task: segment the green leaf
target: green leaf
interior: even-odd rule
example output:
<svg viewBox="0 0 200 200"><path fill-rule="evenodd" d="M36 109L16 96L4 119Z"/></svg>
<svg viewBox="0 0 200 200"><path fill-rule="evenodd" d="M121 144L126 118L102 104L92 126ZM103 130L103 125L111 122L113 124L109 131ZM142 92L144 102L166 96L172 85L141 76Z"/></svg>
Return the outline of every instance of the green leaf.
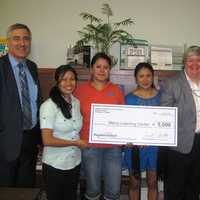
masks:
<svg viewBox="0 0 200 200"><path fill-rule="evenodd" d="M119 29L119 26L124 26L133 25L134 21L130 18L124 20L116 23L110 23L109 18L109 17L114 15L111 8L109 4L105 3L102 6L102 13L106 15L107 17L107 24L106 22L104 23L102 19L95 16L91 14L86 12L83 12L79 15L81 16L83 20L88 20L89 24L85 25L81 31L77 31L80 36L80 40L77 41L77 45L81 46L86 45L90 45L94 46L97 50L98 51L102 51L109 54L109 51L112 45L117 42L122 42L133 41L133 36L129 33L123 29Z"/></svg>
<svg viewBox="0 0 200 200"><path fill-rule="evenodd" d="M95 22L99 23L103 20L99 18L98 18L91 14L86 12L82 12L81 14L80 12L80 16L81 16L83 20L90 20L91 25L94 21Z"/></svg>
<svg viewBox="0 0 200 200"><path fill-rule="evenodd" d="M120 22L114 23L114 26L118 26L117 27L121 25L126 26L134 24L134 22L131 18L127 18L129 19L126 19Z"/></svg>

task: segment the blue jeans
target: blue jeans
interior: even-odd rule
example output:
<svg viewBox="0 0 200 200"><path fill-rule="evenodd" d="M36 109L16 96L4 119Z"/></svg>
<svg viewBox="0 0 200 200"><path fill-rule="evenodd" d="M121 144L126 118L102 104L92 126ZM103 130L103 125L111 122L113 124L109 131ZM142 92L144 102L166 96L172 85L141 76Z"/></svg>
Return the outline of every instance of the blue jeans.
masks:
<svg viewBox="0 0 200 200"><path fill-rule="evenodd" d="M91 200L95 200L99 198L101 194L101 183L102 177L103 175L104 185L104 198L107 200L114 200L119 199L120 194L121 174L121 148L119 147L114 147L112 148L88 148L83 150L83 163L84 171L86 179L86 195L85 193L86 198Z"/></svg>

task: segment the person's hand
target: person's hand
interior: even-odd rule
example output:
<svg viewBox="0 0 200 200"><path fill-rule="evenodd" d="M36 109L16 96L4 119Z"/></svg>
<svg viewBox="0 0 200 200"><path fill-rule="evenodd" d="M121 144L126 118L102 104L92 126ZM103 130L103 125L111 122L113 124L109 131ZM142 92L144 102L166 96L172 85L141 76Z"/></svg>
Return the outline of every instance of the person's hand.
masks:
<svg viewBox="0 0 200 200"><path fill-rule="evenodd" d="M78 146L80 148L84 148L88 147L88 142L85 140L80 140L82 139L76 141L76 143L77 145L75 146Z"/></svg>

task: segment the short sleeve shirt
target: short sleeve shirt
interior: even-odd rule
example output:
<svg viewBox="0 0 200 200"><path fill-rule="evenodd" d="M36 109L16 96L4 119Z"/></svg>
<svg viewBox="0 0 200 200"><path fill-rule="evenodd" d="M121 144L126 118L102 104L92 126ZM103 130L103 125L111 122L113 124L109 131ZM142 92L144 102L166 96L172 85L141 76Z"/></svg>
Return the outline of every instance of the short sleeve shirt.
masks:
<svg viewBox="0 0 200 200"><path fill-rule="evenodd" d="M50 98L44 102L41 106L40 111L40 123L41 129L46 129L44 128L53 129L53 133L54 137L55 137L68 140L78 140L79 138L79 133L82 126L82 117L80 113L80 104L78 100L73 95L72 98L72 118L70 119L65 118L61 111L57 106ZM80 164L81 160L81 152L79 148L75 146L59 147L57 147L45 146L43 150L43 163L47 164L53 167L58 169L65 170L71 169Z"/></svg>
<svg viewBox="0 0 200 200"><path fill-rule="evenodd" d="M74 95L80 100L81 108L81 112L83 116L83 126L81 132L81 139L86 140L88 141L89 137L90 118L91 108L91 104L93 103L108 104L124 104L124 96L122 91L119 86L110 82L108 82L104 88L100 91L99 91L94 87L90 81L89 81L79 85L76 89ZM104 144L89 144L91 148L92 147L100 147L104 148L107 147L111 147L114 145Z"/></svg>

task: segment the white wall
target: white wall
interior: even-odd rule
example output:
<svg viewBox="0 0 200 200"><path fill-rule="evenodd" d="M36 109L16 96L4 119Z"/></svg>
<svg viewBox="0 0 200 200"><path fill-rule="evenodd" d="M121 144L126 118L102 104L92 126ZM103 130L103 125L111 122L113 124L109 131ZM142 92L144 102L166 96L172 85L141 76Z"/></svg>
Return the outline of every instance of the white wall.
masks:
<svg viewBox="0 0 200 200"><path fill-rule="evenodd" d="M31 29L33 34L32 51L30 57L41 67L55 67L66 62L66 49L67 45L75 43L79 38L77 31L81 29L85 23L79 16L80 12L89 12L100 17L104 17L101 13L101 7L102 3L110 3L111 6L114 13L113 21L120 21L123 19L131 17L135 20L135 25L128 29L127 30L134 34L135 38L146 39L152 44L177 45L190 45L195 44L200 45L200 26L199 22L200 16L200 0L104 0L106 1L98 0L0 0L0 36L5 36L7 27L12 24L18 22L27 24Z"/></svg>

